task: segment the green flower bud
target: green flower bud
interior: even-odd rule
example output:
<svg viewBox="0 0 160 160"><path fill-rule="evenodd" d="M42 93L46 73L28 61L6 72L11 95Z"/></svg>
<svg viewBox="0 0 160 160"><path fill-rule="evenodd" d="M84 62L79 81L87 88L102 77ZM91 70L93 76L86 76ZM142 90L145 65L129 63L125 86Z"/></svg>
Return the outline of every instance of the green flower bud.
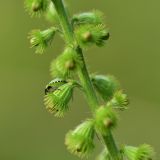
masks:
<svg viewBox="0 0 160 160"><path fill-rule="evenodd" d="M27 11L29 12L31 16L39 16L45 12L46 12L46 11L48 8L49 4L49 0L25 0L25 6Z"/></svg>
<svg viewBox="0 0 160 160"><path fill-rule="evenodd" d="M114 94L120 87L119 83L115 78L115 77L108 75L109 76L97 75L92 75L91 78L93 85L94 86L96 90L103 99L103 100L107 101L112 98Z"/></svg>
<svg viewBox="0 0 160 160"><path fill-rule="evenodd" d="M153 149L150 145L144 144L138 147L129 146L125 146L121 151L125 158L127 158L129 160L152 160L154 153Z"/></svg>
<svg viewBox="0 0 160 160"><path fill-rule="evenodd" d="M68 105L73 95L73 90L78 84L74 81L68 81L70 82L62 81L56 81L58 82L53 82L46 86L50 86L49 88L47 87L47 91L45 91L46 94L44 98L44 103L46 107L46 108L49 112L54 113L54 115L58 117L62 117L66 111L70 110L69 109Z"/></svg>
<svg viewBox="0 0 160 160"><path fill-rule="evenodd" d="M109 33L108 28L107 30L103 24L93 25L95 24L91 24L89 25L84 25L77 27L76 26L75 33L76 37L78 42L81 47L87 47L92 45L95 44L98 46L103 46L106 40L108 40L109 36Z"/></svg>
<svg viewBox="0 0 160 160"><path fill-rule="evenodd" d="M72 19L72 24L75 25L92 24L96 24L94 25L101 24L103 21L103 16L102 12L98 11L94 11L92 12L86 12L74 15Z"/></svg>
<svg viewBox="0 0 160 160"><path fill-rule="evenodd" d="M107 135L108 133L108 131L112 130L117 124L117 114L113 111L112 107L108 106L101 106L101 107L97 109L95 116L95 124L97 131L101 133L103 135Z"/></svg>
<svg viewBox="0 0 160 160"><path fill-rule="evenodd" d="M53 77L57 76L65 78L69 78L73 76L75 73L75 69L76 71L78 67L82 65L82 61L80 56L76 53L75 49L74 49L70 47L68 48L66 48L64 52L55 60L51 63L51 74Z"/></svg>
<svg viewBox="0 0 160 160"><path fill-rule="evenodd" d="M49 44L50 44L54 37L55 33L57 30L57 28L53 27L52 27L48 29L43 31L37 30L35 30L31 32L29 37L30 39L31 47L35 47L36 49L36 51L34 52L41 54L42 54Z"/></svg>
<svg viewBox="0 0 160 160"><path fill-rule="evenodd" d="M65 143L69 151L74 154L80 157L88 157L91 152L92 154L93 148L94 150L94 145L93 141L95 132L94 129L94 121L92 120L86 120L86 121L79 125L75 130L71 131L67 134L65 139Z"/></svg>
<svg viewBox="0 0 160 160"><path fill-rule="evenodd" d="M112 107L117 108L122 110L127 109L127 105L129 104L128 96L121 91L117 91L117 93L116 91L113 97L109 102L109 103Z"/></svg>

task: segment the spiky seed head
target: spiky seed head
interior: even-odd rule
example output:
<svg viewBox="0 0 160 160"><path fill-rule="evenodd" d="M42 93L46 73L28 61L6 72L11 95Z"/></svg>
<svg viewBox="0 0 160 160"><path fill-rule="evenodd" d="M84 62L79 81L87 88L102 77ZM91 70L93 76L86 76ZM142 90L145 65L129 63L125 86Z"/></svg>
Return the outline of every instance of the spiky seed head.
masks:
<svg viewBox="0 0 160 160"><path fill-rule="evenodd" d="M52 63L51 64L51 74L53 77L57 76L62 77L66 79L67 78L72 78L74 76L75 72L78 68L82 66L82 58L77 54L75 49L71 47L67 47L64 51L60 56L59 55L55 61L54 59Z"/></svg>
<svg viewBox="0 0 160 160"><path fill-rule="evenodd" d="M48 0L25 0L25 7L27 11L28 11L31 16L39 16L46 12L48 8L50 1Z"/></svg>
<svg viewBox="0 0 160 160"><path fill-rule="evenodd" d="M109 104L113 106L115 108L119 108L117 109L123 110L127 109L127 105L129 104L129 100L127 95L125 93L124 94L122 90L118 90L120 91L116 91L113 96L113 97L109 102Z"/></svg>
<svg viewBox="0 0 160 160"><path fill-rule="evenodd" d="M56 89L52 84L52 86L54 89L48 92L47 93L44 98L44 103L46 107L46 108L49 112L54 113L55 116L58 117L63 117L64 114L69 110L69 106L68 105L73 95L73 88L77 86L77 82L75 81L69 81L71 82L61 83L61 85L56 86Z"/></svg>
<svg viewBox="0 0 160 160"><path fill-rule="evenodd" d="M31 47L35 47L36 51L34 52L41 54L42 54L47 47L51 42L52 41L57 30L57 28L53 27L50 28L46 30L41 31L39 30L34 30L30 33L29 37L30 39Z"/></svg>
<svg viewBox="0 0 160 160"><path fill-rule="evenodd" d="M74 15L72 19L72 24L75 25L80 25L91 24L98 25L96 24L101 24L103 21L103 13L99 11L96 10L91 12L86 12Z"/></svg>
<svg viewBox="0 0 160 160"><path fill-rule="evenodd" d="M128 159L129 160L152 160L153 156L154 156L154 152L152 147L151 146L147 144L142 144L144 145L140 145L139 147L128 146L124 146L121 151L124 157Z"/></svg>
<svg viewBox="0 0 160 160"><path fill-rule="evenodd" d="M90 119L91 120L87 120L78 126L77 125L76 129L69 132L68 133L66 136L65 141L65 143L69 151L74 154L78 156L83 158L84 157L88 157L93 150L94 148L94 143L93 141L95 132L94 129L94 121Z"/></svg>
<svg viewBox="0 0 160 160"><path fill-rule="evenodd" d="M115 92L119 90L120 86L119 82L118 82L114 76L108 75L107 76L103 75L92 75L90 76L94 87L100 96L100 98L101 96L103 100L106 101L110 100L113 96Z"/></svg>
<svg viewBox="0 0 160 160"><path fill-rule="evenodd" d="M76 27L75 32L76 37L79 44L82 48L85 48L90 46L94 44L100 47L101 45L102 47L107 39L107 36L109 39L109 33L108 28L107 30L103 24L100 24L96 25L90 24L88 25L83 25Z"/></svg>
<svg viewBox="0 0 160 160"><path fill-rule="evenodd" d="M95 116L95 124L97 131L101 133L103 135L107 135L109 130L112 130L117 124L117 114L113 111L112 107L108 106L102 106L98 109L97 110Z"/></svg>

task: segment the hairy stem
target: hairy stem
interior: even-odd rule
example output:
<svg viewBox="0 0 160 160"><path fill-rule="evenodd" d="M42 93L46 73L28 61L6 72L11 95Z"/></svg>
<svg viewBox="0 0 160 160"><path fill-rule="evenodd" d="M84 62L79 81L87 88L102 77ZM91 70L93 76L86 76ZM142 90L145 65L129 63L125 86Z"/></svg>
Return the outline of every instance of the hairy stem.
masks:
<svg viewBox="0 0 160 160"><path fill-rule="evenodd" d="M92 85L85 62L82 51L83 50L79 47L77 47L77 54L78 54L82 57L83 63L83 67L79 68L78 75L82 85L85 91L88 103L93 113L98 108L99 104L97 97ZM59 17L60 24L63 30L65 38L68 44L76 44L76 40L74 36L73 30L67 14L62 0L52 0L52 2L53 2ZM109 136L103 136L104 141L108 150L110 153L110 154L114 160L120 160L119 157L119 151L116 145L112 135L111 132L107 135Z"/></svg>

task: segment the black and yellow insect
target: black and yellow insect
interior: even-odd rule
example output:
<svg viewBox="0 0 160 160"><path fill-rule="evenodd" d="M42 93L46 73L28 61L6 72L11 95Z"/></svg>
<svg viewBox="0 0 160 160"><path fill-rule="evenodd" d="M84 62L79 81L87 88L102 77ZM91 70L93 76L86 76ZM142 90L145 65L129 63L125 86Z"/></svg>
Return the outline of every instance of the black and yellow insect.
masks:
<svg viewBox="0 0 160 160"><path fill-rule="evenodd" d="M48 93L53 93L56 89L57 91L59 87L67 83L67 81L59 78L57 78L53 80L46 86L45 91L45 95L50 94Z"/></svg>

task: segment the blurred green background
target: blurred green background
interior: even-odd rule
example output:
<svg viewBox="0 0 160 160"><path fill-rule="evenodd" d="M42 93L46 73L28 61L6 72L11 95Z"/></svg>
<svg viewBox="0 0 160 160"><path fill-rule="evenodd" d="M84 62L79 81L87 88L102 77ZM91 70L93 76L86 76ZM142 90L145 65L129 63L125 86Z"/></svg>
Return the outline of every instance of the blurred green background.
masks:
<svg viewBox="0 0 160 160"><path fill-rule="evenodd" d="M51 25L44 20L32 18L24 11L23 0L0 1L0 96L0 160L78 160L78 158L69 154L64 145L64 137L66 132L70 129L72 129L81 122L84 118L89 116L90 112L81 94L77 92L74 98L74 101L71 106L71 111L62 119L58 119L48 113L45 109L43 103L44 87L51 79L49 72L49 67L51 60L57 56L62 50L63 43L60 39L56 37L52 48L49 49L45 55L38 55L34 54L34 50L29 48L28 33L31 29L44 29ZM160 155L160 139L159 141L160 129L159 125L160 117L160 99L159 95L160 91L160 51L160 47L159 43L160 37L160 23L159 18L160 12L159 8L160 4L159 0L148 1L144 0L136 0L132 1L128 0L83 0L79 1L73 0L67 0L71 13L96 9L102 10L106 16L106 22L110 28L111 38L104 48L92 48L85 53L90 72L107 73L115 75L122 85L124 89L129 95L131 103L128 111L121 113L119 125L114 134L117 140L120 144L124 144L138 145L142 143L148 143L154 146L158 158ZM95 159L93 158L100 150L102 145L98 144L94 155L89 159Z"/></svg>

